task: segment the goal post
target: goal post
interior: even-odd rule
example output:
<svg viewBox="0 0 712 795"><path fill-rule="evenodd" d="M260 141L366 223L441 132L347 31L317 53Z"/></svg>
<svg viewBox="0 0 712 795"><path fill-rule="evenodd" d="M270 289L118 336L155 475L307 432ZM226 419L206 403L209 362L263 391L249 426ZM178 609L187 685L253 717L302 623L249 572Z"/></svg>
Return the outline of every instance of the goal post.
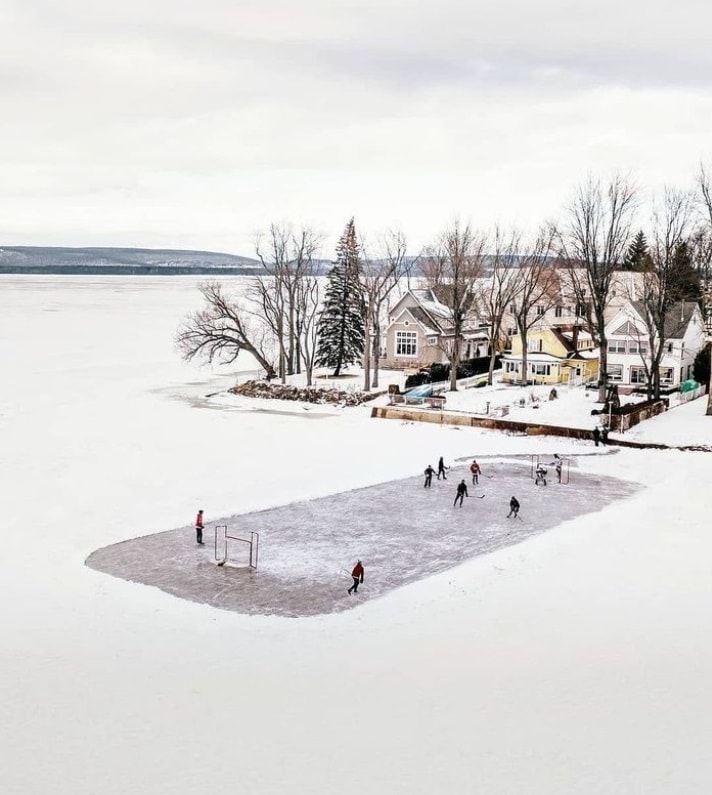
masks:
<svg viewBox="0 0 712 795"><path fill-rule="evenodd" d="M531 465L530 474L532 480L537 481L536 470L540 465L547 469L554 469L553 475L556 476L556 464L558 460L561 464L561 478L556 480L563 485L568 485L570 481L570 459L567 457L554 458L551 462L547 456L545 461L542 461L542 457L538 454L530 454ZM552 480L552 473L549 473L549 479Z"/></svg>
<svg viewBox="0 0 712 795"><path fill-rule="evenodd" d="M238 568L247 566L250 570L256 570L258 565L259 549L259 533L251 530L248 537L236 536L235 531L231 532L227 525L215 525L215 560L218 566L223 566L227 565Z"/></svg>

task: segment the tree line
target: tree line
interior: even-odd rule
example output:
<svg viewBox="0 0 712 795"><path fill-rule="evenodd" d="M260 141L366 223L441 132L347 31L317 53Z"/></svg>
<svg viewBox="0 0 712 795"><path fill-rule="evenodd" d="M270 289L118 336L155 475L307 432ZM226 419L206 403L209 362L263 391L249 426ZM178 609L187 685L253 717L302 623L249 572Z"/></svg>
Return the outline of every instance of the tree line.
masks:
<svg viewBox="0 0 712 795"><path fill-rule="evenodd" d="M578 186L558 222L545 222L533 236L499 226L487 232L457 221L450 222L433 243L414 256L408 256L406 237L399 231L386 232L374 247L359 236L353 217L347 222L324 286L316 259L324 240L310 228L296 230L275 224L257 238L255 250L263 272L249 279L245 296L229 295L221 282L207 282L200 286L205 306L186 318L177 332L177 344L185 359L233 362L243 350L253 355L270 380L304 372L308 384L312 385L315 367L330 367L335 377L349 364L364 363L364 389L377 388L384 312L403 284L410 285L416 265L419 283L432 289L446 311L448 331L439 344L450 366L451 388L455 389L465 336L475 317L487 328L491 383L495 358L506 337L505 322L513 320L523 347L522 379L526 379L528 336L544 313L568 298L600 353L600 373L607 373L608 348L605 324L617 274L623 271L638 272L636 301L646 327L647 356L642 358L651 398L660 395L659 365L664 352L666 315L677 302L708 300L712 255L712 175L702 166L694 190L665 189L654 198L647 223L641 223L641 191L626 176L616 175L606 182L591 178ZM599 399L605 398L605 378L601 379Z"/></svg>

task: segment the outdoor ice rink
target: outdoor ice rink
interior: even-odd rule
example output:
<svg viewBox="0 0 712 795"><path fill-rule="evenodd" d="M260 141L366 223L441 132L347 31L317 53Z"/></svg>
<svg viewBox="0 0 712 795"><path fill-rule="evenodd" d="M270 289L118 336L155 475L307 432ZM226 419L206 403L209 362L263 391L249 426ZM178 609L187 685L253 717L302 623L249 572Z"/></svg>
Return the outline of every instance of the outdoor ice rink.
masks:
<svg viewBox="0 0 712 795"><path fill-rule="evenodd" d="M255 512L214 519L208 516L202 548L196 544L194 527L190 526L129 540L94 551L86 561L90 567L129 581L154 586L175 596L242 613L295 617L317 615L342 611L428 576L448 570L466 560L517 543L569 520L571 533L576 533L576 517L601 509L636 492L639 486L619 479L584 474L576 467L576 458L570 459L569 485L558 484L553 467L549 467L547 487L534 485L530 456L478 458L484 473L475 487L468 469L471 458L454 463L443 482L433 478L432 488L425 489L422 475ZM230 544L236 565L217 566L215 561L214 526L227 524L230 534L246 538L255 530L260 536L258 569L249 570L247 544ZM348 596L351 568L360 557L366 569L365 582L357 595ZM470 496L461 507L453 507L457 483L465 478ZM509 498L514 494L521 504L520 519L507 518Z"/></svg>

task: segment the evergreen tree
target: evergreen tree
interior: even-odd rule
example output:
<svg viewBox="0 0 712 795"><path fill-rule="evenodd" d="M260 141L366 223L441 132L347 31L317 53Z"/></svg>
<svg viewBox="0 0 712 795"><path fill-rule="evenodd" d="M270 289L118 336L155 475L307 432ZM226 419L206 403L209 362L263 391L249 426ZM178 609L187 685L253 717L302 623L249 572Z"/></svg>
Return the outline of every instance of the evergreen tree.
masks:
<svg viewBox="0 0 712 795"><path fill-rule="evenodd" d="M340 374L342 367L361 361L363 355L365 338L363 297L359 279L360 255L353 217L349 222L336 248L337 260L329 274L324 306L320 317L318 331L319 338L315 363L320 366L334 367L334 377Z"/></svg>
<svg viewBox="0 0 712 795"><path fill-rule="evenodd" d="M693 378L701 384L708 384L710 380L710 344L707 344L706 346L699 350L695 358L693 366Z"/></svg>
<svg viewBox="0 0 712 795"><path fill-rule="evenodd" d="M691 246L684 239L675 247L672 264L671 298L674 302L679 301L699 301L701 297L699 274L693 264Z"/></svg>
<svg viewBox="0 0 712 795"><path fill-rule="evenodd" d="M638 271L643 271L648 269L649 259L649 253L647 239L641 229L634 238L627 251L624 263L624 269Z"/></svg>

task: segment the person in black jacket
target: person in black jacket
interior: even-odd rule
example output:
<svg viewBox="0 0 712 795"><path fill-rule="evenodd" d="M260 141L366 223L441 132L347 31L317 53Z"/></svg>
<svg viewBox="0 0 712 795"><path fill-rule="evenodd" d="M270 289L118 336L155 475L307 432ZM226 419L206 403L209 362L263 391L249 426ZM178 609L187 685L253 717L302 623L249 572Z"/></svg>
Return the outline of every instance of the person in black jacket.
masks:
<svg viewBox="0 0 712 795"><path fill-rule="evenodd" d="M431 487L433 473L435 475L435 471L430 464L428 467L424 470L425 478L424 487L427 488Z"/></svg>
<svg viewBox="0 0 712 795"><path fill-rule="evenodd" d="M445 474L448 468L444 465L444 458L441 456L438 463L437 479L440 480L441 473L443 478L443 479L447 479Z"/></svg>
<svg viewBox="0 0 712 795"><path fill-rule="evenodd" d="M594 428L592 433L595 446L599 446L599 442L601 437L601 433L600 429L598 425L597 424Z"/></svg>
<svg viewBox="0 0 712 795"><path fill-rule="evenodd" d="M510 508L510 512L507 516L508 519L512 516L516 518L518 517L518 513L520 508L520 504L515 496L512 496L509 504Z"/></svg>
<svg viewBox="0 0 712 795"><path fill-rule="evenodd" d="M467 485L464 478L458 485L455 499L452 507L456 507L459 499L459 506L462 507L464 497L469 496L468 494Z"/></svg>

